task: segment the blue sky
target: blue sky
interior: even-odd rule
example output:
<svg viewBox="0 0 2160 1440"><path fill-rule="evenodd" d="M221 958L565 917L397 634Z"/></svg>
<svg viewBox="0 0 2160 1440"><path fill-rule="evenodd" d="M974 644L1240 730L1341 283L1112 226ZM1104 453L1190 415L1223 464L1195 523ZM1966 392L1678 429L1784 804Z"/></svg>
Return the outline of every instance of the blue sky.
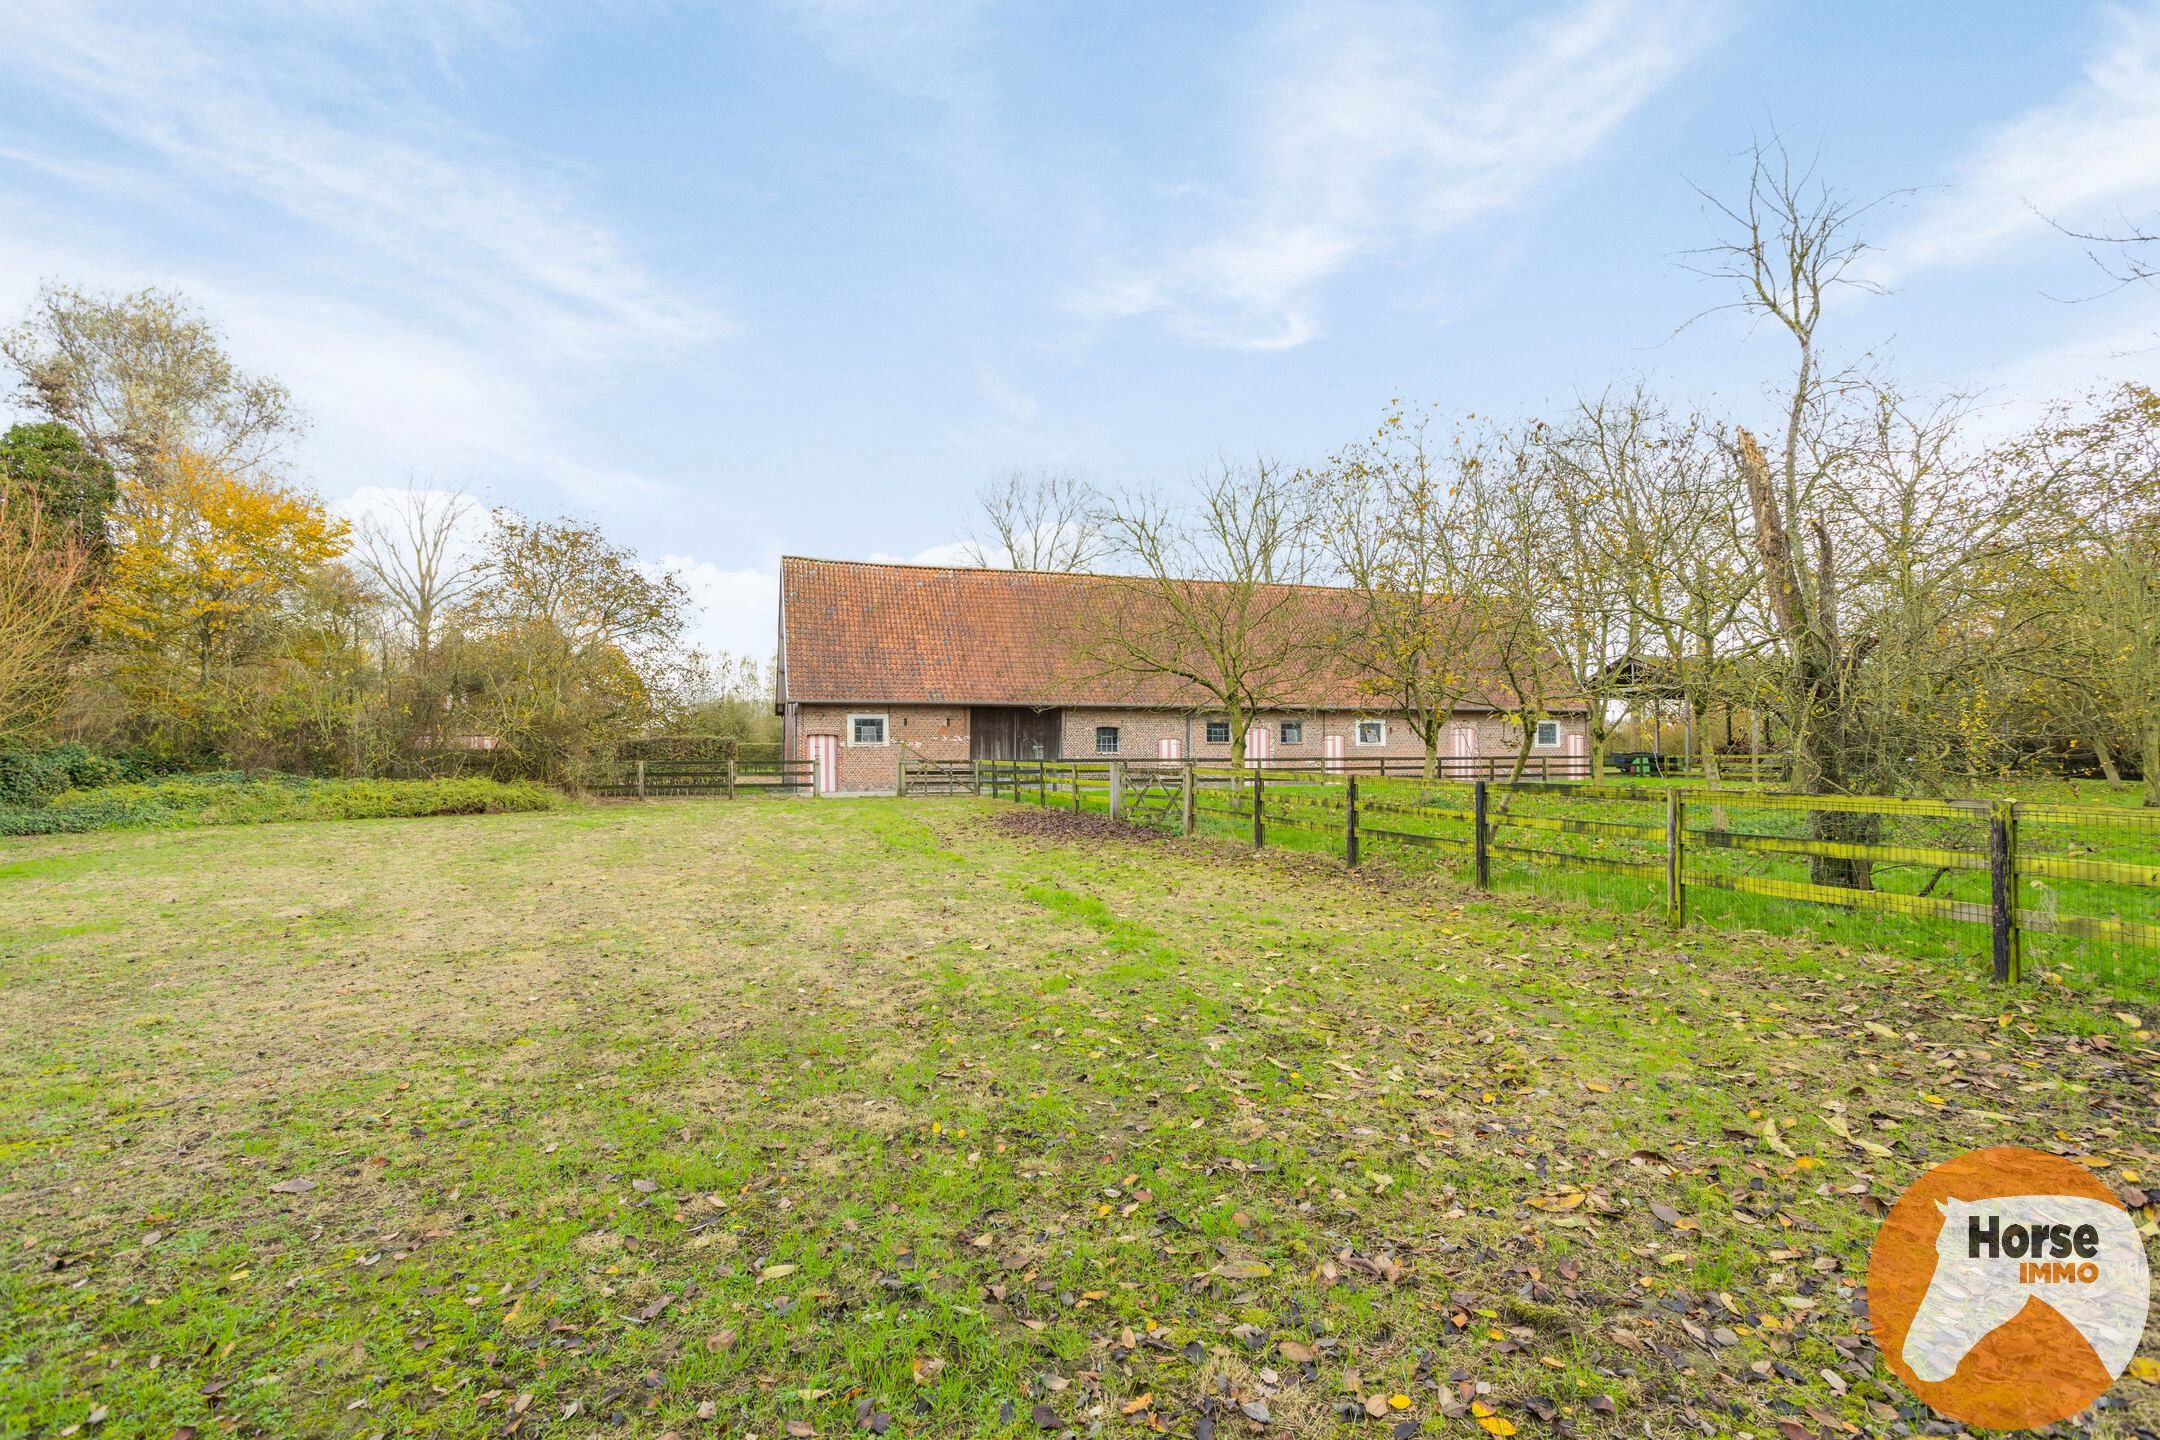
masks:
<svg viewBox="0 0 2160 1440"><path fill-rule="evenodd" d="M992 4L817 0L516 6L484 0L236 0L136 5L9 0L0 10L0 316L20 314L41 279L183 288L219 320L243 363L284 377L316 422L293 468L341 503L414 476L544 512L591 516L646 555L678 565L705 602L708 644L768 650L778 554L942 556L984 480L1015 467L1067 467L1103 484L1178 483L1222 455L1311 460L1368 429L1392 395L1506 418L1553 409L1630 371L1732 420L1769 424L1779 338L1721 314L1673 332L1725 296L1677 262L1717 232L1691 184L1730 193L1750 136L1779 128L1855 195L1910 191L1874 214L1872 272L1892 293L1849 300L1824 325L1834 355L1875 354L1912 386L1972 390L2002 426L2054 395L2160 368L2160 287L2096 296L2105 280L2039 213L2082 227L2160 216L2160 5L1731 3L1721 0L1586 0L1570 4Z"/></svg>

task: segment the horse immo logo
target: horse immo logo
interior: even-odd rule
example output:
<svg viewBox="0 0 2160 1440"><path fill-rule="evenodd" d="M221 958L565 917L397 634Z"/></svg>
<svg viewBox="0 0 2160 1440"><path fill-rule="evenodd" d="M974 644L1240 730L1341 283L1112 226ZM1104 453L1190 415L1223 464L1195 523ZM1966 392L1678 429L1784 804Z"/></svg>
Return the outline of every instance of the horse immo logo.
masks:
<svg viewBox="0 0 2160 1440"><path fill-rule="evenodd" d="M1869 1261L1869 1305L1874 1331L1889 1366L1927 1404L1952 1420L1998 1429L2035 1428L2077 1414L2107 1389L2129 1364L2143 1333L2149 1297L2150 1268L2131 1217L2105 1185L2073 1161L2026 1149L2008 1147L1970 1152L1925 1172L1901 1197L1884 1222Z"/></svg>

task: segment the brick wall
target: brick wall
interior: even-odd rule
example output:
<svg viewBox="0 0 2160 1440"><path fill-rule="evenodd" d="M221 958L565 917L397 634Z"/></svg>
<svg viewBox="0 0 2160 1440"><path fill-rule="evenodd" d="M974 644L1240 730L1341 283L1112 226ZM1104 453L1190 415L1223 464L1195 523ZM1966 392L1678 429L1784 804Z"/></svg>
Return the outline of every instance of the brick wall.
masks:
<svg viewBox="0 0 2160 1440"><path fill-rule="evenodd" d="M838 736L837 787L839 793L891 793L896 787L898 763L904 754L926 759L966 761L971 756L966 706L842 706L805 704L798 707L791 759L809 759L808 738L815 735ZM848 716L880 713L887 717L887 742L882 745L852 745Z"/></svg>
<svg viewBox="0 0 2160 1440"><path fill-rule="evenodd" d="M798 707L791 742L793 759L809 758L809 736L838 736L838 792L843 793L891 793L896 785L897 767L903 753L933 760L966 760L970 757L969 710L963 706L846 706L805 704ZM1170 711L1077 707L1062 711L1060 743L1062 759L1098 759L1096 731L1099 726L1116 726L1119 759L1156 759L1163 739L1179 740L1184 756L1206 762L1227 763L1231 746L1206 741L1206 714ZM1377 746L1356 744L1356 720L1376 717L1350 712L1275 712L1254 721L1269 726L1273 739L1272 760L1324 760L1326 735L1341 735L1346 758L1421 759L1422 744L1401 717L1386 717L1386 740ZM1513 756L1518 736L1505 717L1486 715L1458 722L1476 726L1478 757L1507 759ZM884 745L851 745L849 715L882 714L888 716L887 741ZM1533 757L1565 755L1565 735L1585 733L1585 721L1578 717L1561 719L1563 744L1531 751ZM1302 723L1302 739L1288 743L1280 738L1284 722ZM1442 734L1441 754L1452 755L1450 736Z"/></svg>
<svg viewBox="0 0 2160 1440"><path fill-rule="evenodd" d="M1393 759L1422 758L1424 745L1403 719L1350 712L1271 712L1252 721L1255 728L1264 723L1271 730L1271 759L1318 761L1325 758L1325 736L1342 736L1344 756ZM1227 742L1208 743L1204 712L1188 716L1178 712L1077 708L1063 711L1062 754L1067 759L1098 758L1096 727L1117 726L1119 757L1143 760L1159 756L1159 742L1166 737L1182 740L1185 757L1207 762L1228 762L1232 750ZM1507 717L1485 715L1459 722L1475 725L1479 758L1513 757L1519 734ZM1377 745L1356 744L1356 721L1361 718L1385 718L1385 742ZM1565 735L1585 733L1585 721L1578 717L1561 719L1562 745L1532 750L1534 756L1565 754ZM1300 723L1303 735L1295 743L1281 739L1284 722ZM1443 732L1440 749L1443 756L1452 755L1451 736ZM1248 739L1248 756L1254 747Z"/></svg>

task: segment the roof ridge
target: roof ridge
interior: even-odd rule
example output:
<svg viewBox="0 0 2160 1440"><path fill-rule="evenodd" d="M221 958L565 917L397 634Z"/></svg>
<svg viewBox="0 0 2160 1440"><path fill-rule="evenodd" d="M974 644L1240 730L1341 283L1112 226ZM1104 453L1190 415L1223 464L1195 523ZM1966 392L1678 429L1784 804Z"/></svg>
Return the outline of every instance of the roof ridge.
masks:
<svg viewBox="0 0 2160 1440"><path fill-rule="evenodd" d="M924 562L845 559L783 554L780 559L783 566L790 562L869 569L906 570L962 575L995 575L1038 576L1056 579L1113 581L1122 580L1146 580L1150 577L1114 572L1061 570L1005 566L964 565L943 565ZM1313 581L1264 581L1256 583L1277 589L1311 591L1334 595L1356 594L1355 586L1327 584ZM1186 576L1179 578L1178 583L1199 585L1228 586L1239 582ZM1431 599L1448 599L1453 597L1434 595Z"/></svg>
<svg viewBox="0 0 2160 1440"><path fill-rule="evenodd" d="M783 565L790 561L812 564L870 568L915 570L957 574L1014 575L1036 575L1060 578L1113 579L1122 578L1111 573L1005 566L971 565L943 565L926 562L847 559L783 554L780 558Z"/></svg>

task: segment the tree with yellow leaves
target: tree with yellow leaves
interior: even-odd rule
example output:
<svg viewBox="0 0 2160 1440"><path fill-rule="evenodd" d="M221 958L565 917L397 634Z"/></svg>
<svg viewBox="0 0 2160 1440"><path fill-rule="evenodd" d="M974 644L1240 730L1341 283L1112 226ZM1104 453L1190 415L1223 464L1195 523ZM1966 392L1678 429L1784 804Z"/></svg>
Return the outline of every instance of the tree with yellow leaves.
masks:
<svg viewBox="0 0 2160 1440"><path fill-rule="evenodd" d="M152 738L190 748L221 745L236 714L248 667L277 657L282 631L303 599L311 573L346 549L348 527L328 513L319 497L261 479L244 477L195 452L180 452L159 463L154 477L128 477L121 511L127 517L91 616L108 664L108 675Z"/></svg>

